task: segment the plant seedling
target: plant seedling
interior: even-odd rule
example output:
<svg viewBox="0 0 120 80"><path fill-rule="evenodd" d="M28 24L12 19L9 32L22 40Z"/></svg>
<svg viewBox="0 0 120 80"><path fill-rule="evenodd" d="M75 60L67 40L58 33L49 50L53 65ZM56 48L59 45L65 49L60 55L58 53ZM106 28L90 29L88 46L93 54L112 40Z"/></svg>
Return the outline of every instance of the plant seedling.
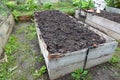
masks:
<svg viewBox="0 0 120 80"><path fill-rule="evenodd" d="M44 64L40 69L35 71L35 74L32 75L36 76L41 76L45 73L47 68L46 67Z"/></svg>
<svg viewBox="0 0 120 80"><path fill-rule="evenodd" d="M80 79L84 80L87 74L88 74L88 70L86 70L82 71L84 70L80 68L80 69L74 71L71 75L75 80L80 80Z"/></svg>

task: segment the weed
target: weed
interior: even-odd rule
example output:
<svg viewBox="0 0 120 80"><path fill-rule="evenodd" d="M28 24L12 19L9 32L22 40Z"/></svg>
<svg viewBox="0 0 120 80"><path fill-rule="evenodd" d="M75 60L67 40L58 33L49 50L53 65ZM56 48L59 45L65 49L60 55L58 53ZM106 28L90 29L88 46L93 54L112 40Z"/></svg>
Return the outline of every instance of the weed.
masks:
<svg viewBox="0 0 120 80"><path fill-rule="evenodd" d="M6 80L10 79L11 75L12 77L14 73L13 74L13 70L16 68L15 65L17 63L14 62L13 64L13 59L15 59L15 57L10 55L12 55L12 54L16 52L19 47L18 44L17 39L15 35L11 35L9 39L7 44L4 49L6 54L7 54L7 62L2 62L0 65L0 80ZM13 66L14 66L14 67L13 68Z"/></svg>
<svg viewBox="0 0 120 80"><path fill-rule="evenodd" d="M84 70L80 68L80 69L74 71L71 75L75 80L81 80L79 79L85 80L86 75L88 74L88 70L82 71Z"/></svg>
<svg viewBox="0 0 120 80"><path fill-rule="evenodd" d="M73 0L73 5L79 8L86 9L88 8L90 9L94 8L94 4L92 0L90 4L89 3L90 0ZM88 6L89 4L89 7Z"/></svg>
<svg viewBox="0 0 120 80"><path fill-rule="evenodd" d="M9 39L7 44L4 49L6 54L9 55L10 55L16 52L19 47L19 44L18 44L16 36L12 35L11 35Z"/></svg>
<svg viewBox="0 0 120 80"><path fill-rule="evenodd" d="M113 64L118 63L119 59L117 56L116 56L112 57L112 58L109 62Z"/></svg>
<svg viewBox="0 0 120 80"><path fill-rule="evenodd" d="M46 71L47 69L45 65L44 65L39 69L41 70L36 70L34 75L33 73L34 76L38 76L38 77L43 75Z"/></svg>
<svg viewBox="0 0 120 80"><path fill-rule="evenodd" d="M35 26L36 25L32 24L31 25L27 27L26 34L26 36L28 40L32 40L36 38L36 31Z"/></svg>
<svg viewBox="0 0 120 80"><path fill-rule="evenodd" d="M39 63L40 62L41 62L45 59L42 57L40 57L37 59Z"/></svg>
<svg viewBox="0 0 120 80"><path fill-rule="evenodd" d="M112 58L108 61L110 64L115 64L119 62L120 60L120 56L119 55L120 51L120 47L119 46L120 42L118 41L119 42L118 47L117 46L115 53L117 54L114 54Z"/></svg>

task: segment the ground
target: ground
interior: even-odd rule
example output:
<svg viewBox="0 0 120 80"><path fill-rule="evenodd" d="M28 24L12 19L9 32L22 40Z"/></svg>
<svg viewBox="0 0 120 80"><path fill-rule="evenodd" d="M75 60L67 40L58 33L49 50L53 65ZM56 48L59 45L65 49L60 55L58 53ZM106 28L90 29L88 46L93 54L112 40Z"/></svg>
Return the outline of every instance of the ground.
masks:
<svg viewBox="0 0 120 80"><path fill-rule="evenodd" d="M44 69L42 70L41 68L46 65L45 64L43 57L40 51L40 50L36 33L34 24L33 22L29 22L23 23L25 22L18 22L20 23L16 23L15 28L14 26L13 33L12 32L11 36L15 36L17 39L17 43L18 41L19 46L17 50L17 51L13 54L9 56L15 57L10 61L9 60L11 59L8 59L8 62L10 62L9 67L10 71L12 71L13 74L10 75L12 75L11 80L49 80L47 70L45 70L45 75L44 73ZM90 73L86 76L85 80L120 80L120 45L119 45L115 53L115 56L117 55L117 58L115 57L112 60L108 62L94 67L88 70L89 72ZM74 80L71 76L71 74L69 74L65 76L58 79L56 80ZM0 79L3 80L7 80L5 79ZM36 72L39 71L41 72Z"/></svg>

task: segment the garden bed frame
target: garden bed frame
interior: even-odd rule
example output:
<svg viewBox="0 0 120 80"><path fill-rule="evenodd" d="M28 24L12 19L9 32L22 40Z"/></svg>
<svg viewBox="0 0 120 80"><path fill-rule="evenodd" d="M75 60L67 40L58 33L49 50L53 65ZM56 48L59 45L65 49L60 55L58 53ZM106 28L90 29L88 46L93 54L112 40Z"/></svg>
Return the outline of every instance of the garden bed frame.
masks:
<svg viewBox="0 0 120 80"><path fill-rule="evenodd" d="M118 8L110 7L106 6L106 11L113 13L115 13L120 14L120 9Z"/></svg>
<svg viewBox="0 0 120 80"><path fill-rule="evenodd" d="M0 25L0 57L3 52L3 49L5 45L6 44L11 32L12 32L12 29L15 24L14 19L12 15L13 14L9 15L7 19L2 21Z"/></svg>
<svg viewBox="0 0 120 80"><path fill-rule="evenodd" d="M41 53L42 53L45 59L46 64L48 71L50 79L53 80L65 75L72 72L77 69L82 68L83 68L85 58L86 54L86 52L88 48L83 49L76 51L68 53L62 54L61 53L55 54L49 54L48 49L47 51L47 46L42 37L40 29L38 28L38 24L36 23L36 19L35 21L37 34L40 48L41 49ZM97 30L91 27L88 28L93 31L99 35L105 38L106 40L106 42L102 44L98 45L98 47L94 49L91 49L89 52L88 59L87 63L86 68L89 68L105 62L109 60L112 56L118 43L113 39L104 34Z"/></svg>
<svg viewBox="0 0 120 80"><path fill-rule="evenodd" d="M109 36L115 39L120 40L120 23L112 21L102 17L88 13L87 12L87 16L85 22L90 25L99 30L103 32ZM80 14L80 10L78 8L75 12L75 17L78 19L80 19L79 12ZM81 15L84 15L84 11L81 11Z"/></svg>

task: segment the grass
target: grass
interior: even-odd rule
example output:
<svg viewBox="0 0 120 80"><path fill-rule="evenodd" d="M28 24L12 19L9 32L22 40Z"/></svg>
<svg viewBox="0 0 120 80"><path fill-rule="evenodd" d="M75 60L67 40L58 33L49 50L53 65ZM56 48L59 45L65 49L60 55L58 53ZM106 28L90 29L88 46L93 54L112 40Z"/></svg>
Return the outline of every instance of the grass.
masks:
<svg viewBox="0 0 120 80"><path fill-rule="evenodd" d="M8 55L12 55L13 54L18 50L19 46L19 44L15 35L11 35L9 39L7 44L4 49L6 54Z"/></svg>
<svg viewBox="0 0 120 80"><path fill-rule="evenodd" d="M15 35L11 35L9 39L7 44L4 49L5 51L5 53L7 57L6 58L7 60L1 63L0 66L0 80L6 80L10 79L10 77L14 75L14 72L13 71L18 67L14 66L16 65L16 63L12 61L16 58L15 57L10 55L14 55L17 50L18 50L19 46L17 39Z"/></svg>
<svg viewBox="0 0 120 80"><path fill-rule="evenodd" d="M115 53L109 62L111 64L115 65L119 65L120 67L120 41L118 41L118 47L116 49Z"/></svg>
<svg viewBox="0 0 120 80"><path fill-rule="evenodd" d="M49 3L45 3L42 5L38 5L33 2L34 3L31 3L27 4L29 3L23 4L16 4L15 1L3 1L8 7L12 12L13 15L16 21L19 21L18 17L21 16L25 15L32 16L33 16L34 12L34 11L38 11L53 10L59 10L73 16L74 14L74 13L76 6L75 6L71 3L67 2L63 2Z"/></svg>
<svg viewBox="0 0 120 80"><path fill-rule="evenodd" d="M36 31L35 24L31 24L31 25L27 27L26 32L26 38L29 40L31 40L35 39L37 34L36 35Z"/></svg>
<svg viewBox="0 0 120 80"><path fill-rule="evenodd" d="M43 76L44 74L44 72L45 74L47 69L45 65L43 65L38 71L37 69L33 75L39 77L39 76Z"/></svg>
<svg viewBox="0 0 120 80"><path fill-rule="evenodd" d="M31 46L32 42L32 41L36 40L37 37L35 28L34 24L29 24L31 25L25 25L24 27L24 25L20 27L17 27L20 29L16 30L15 30L14 34L13 32L9 39L7 44L6 45L4 49L7 56L7 62L5 62L5 61L0 64L0 80L17 80L15 79L20 80L26 80L28 79L28 75L33 77L32 73L33 75L37 70L35 68L35 64L37 61L41 62L43 61L43 57L41 55L40 57L36 59L37 55L36 54L35 56L36 52L37 51L33 50L33 46ZM45 73L43 72L46 72L45 68L47 67L43 66L39 71L38 69L38 74L41 75ZM23 36L24 38L20 37ZM19 72L20 71L22 72Z"/></svg>

